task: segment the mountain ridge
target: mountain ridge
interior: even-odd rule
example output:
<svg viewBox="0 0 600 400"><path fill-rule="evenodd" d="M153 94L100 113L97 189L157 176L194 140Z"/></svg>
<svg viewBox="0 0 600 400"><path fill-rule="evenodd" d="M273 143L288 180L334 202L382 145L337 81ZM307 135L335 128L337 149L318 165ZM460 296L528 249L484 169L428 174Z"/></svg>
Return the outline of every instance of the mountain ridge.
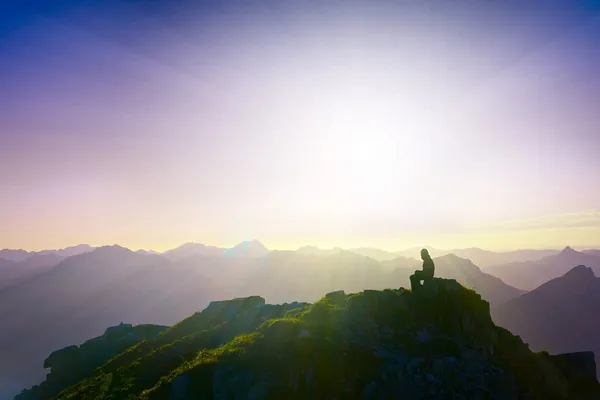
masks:
<svg viewBox="0 0 600 400"><path fill-rule="evenodd" d="M593 357L589 352L552 356L545 352L535 354L517 337L492 322L489 306L476 292L464 288L454 280L435 278L416 293L404 289L366 290L358 293L332 292L313 304L296 303L276 305L266 304L264 298L256 296L212 303L203 310L168 328L160 335L134 345L97 369L85 379L68 387L50 387L50 391L60 399L91 398L189 399L198 398L330 398L337 395L346 398L448 398L452 396L475 398L493 395L498 399L512 399L527 396L534 399L596 399L600 394ZM34 388L20 393L16 400L41 399ZM47 389L46 382L37 387Z"/></svg>
<svg viewBox="0 0 600 400"><path fill-rule="evenodd" d="M520 262L486 268L487 272L498 277L508 284L515 287L525 290L532 290L553 279L562 276L572 268L578 265L585 265L593 269L596 274L600 274L600 256L595 254L576 251L569 246L567 246L557 254L540 259L536 261Z"/></svg>
<svg viewBox="0 0 600 400"><path fill-rule="evenodd" d="M543 284L534 290L509 301L493 311L494 320L522 337L536 349L545 349L550 351L559 352L579 351L583 349L596 351L596 360L600 363L600 323L596 320L595 316L600 308L600 280L591 268L583 265L577 265L562 276L553 279Z"/></svg>

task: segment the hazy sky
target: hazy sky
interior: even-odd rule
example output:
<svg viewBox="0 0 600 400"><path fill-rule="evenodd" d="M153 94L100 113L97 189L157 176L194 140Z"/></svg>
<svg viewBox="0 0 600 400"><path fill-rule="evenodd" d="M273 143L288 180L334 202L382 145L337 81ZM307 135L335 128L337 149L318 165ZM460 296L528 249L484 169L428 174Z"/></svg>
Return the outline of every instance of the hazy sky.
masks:
<svg viewBox="0 0 600 400"><path fill-rule="evenodd" d="M600 8L591 2L561 1L300 1L191 1L6 1L0 4L0 247L43 249L85 243L96 245L117 243L134 248L166 249L191 240L224 246L255 237L271 248L294 248L307 243L323 246L376 246L393 250L423 244L444 248L477 246L495 249L600 245Z"/></svg>

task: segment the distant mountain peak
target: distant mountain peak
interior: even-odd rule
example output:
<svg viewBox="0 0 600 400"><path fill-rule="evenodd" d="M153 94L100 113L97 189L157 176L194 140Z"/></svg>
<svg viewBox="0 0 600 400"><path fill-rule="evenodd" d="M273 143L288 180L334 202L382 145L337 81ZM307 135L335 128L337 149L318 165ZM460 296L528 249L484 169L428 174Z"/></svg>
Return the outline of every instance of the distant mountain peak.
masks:
<svg viewBox="0 0 600 400"><path fill-rule="evenodd" d="M447 261L445 262L457 261L461 261L469 264L473 264L471 260L459 256L453 253L449 253L438 257L434 257L434 260Z"/></svg>
<svg viewBox="0 0 600 400"><path fill-rule="evenodd" d="M102 253L134 253L130 249L123 247L119 245L115 244L116 245L108 245L99 247L95 249L95 250L91 252L97 254Z"/></svg>
<svg viewBox="0 0 600 400"><path fill-rule="evenodd" d="M574 250L574 249L569 246L566 246L561 252L560 254L574 254L578 252Z"/></svg>
<svg viewBox="0 0 600 400"><path fill-rule="evenodd" d="M594 278L596 277L591 267L588 267L584 265L579 265L574 267L570 270L563 276L568 277L575 277L579 279L585 279Z"/></svg>
<svg viewBox="0 0 600 400"><path fill-rule="evenodd" d="M178 249L194 247L207 247L204 244L195 242L188 242L179 246Z"/></svg>
<svg viewBox="0 0 600 400"><path fill-rule="evenodd" d="M231 248L226 250L226 254L233 256L247 256L254 257L267 255L270 251L259 241L255 239L253 240L244 241Z"/></svg>
<svg viewBox="0 0 600 400"><path fill-rule="evenodd" d="M254 239L250 240L244 241L233 247L236 248L250 247L263 248L267 249L266 248L259 240Z"/></svg>

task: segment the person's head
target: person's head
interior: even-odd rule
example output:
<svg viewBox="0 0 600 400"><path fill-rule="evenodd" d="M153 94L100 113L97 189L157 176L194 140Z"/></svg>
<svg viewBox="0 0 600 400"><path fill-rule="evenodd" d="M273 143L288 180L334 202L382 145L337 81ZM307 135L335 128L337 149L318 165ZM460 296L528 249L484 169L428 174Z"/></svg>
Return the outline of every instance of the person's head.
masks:
<svg viewBox="0 0 600 400"><path fill-rule="evenodd" d="M422 260L430 259L431 258L429 254L427 249L422 249L421 252L421 256Z"/></svg>

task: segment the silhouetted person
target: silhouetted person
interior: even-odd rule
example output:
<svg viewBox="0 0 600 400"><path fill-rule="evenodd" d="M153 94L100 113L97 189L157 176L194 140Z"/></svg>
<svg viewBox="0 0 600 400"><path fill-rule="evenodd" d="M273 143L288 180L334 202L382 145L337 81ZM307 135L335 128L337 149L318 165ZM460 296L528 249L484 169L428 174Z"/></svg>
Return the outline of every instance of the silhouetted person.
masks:
<svg viewBox="0 0 600 400"><path fill-rule="evenodd" d="M414 274L410 276L411 288L414 292L417 287L421 287L421 282L433 278L435 269L434 264L429 254L427 249L421 249L421 256L423 263L422 270L417 270Z"/></svg>

